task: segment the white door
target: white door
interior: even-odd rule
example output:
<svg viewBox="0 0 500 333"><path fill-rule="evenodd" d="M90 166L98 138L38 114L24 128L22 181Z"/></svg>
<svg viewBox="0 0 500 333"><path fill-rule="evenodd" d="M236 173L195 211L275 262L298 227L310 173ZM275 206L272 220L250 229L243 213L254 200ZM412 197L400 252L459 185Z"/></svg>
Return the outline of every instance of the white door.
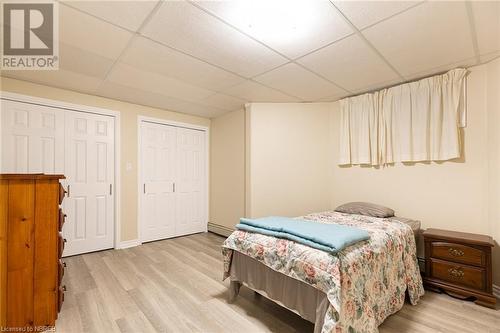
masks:
<svg viewBox="0 0 500 333"><path fill-rule="evenodd" d="M114 244L114 144L114 117L80 112L67 111L65 115L65 171L68 194L64 202L64 208L67 215L66 222L63 229L63 234L67 241L64 253L65 256L106 249L113 248Z"/></svg>
<svg viewBox="0 0 500 333"><path fill-rule="evenodd" d="M1 169L3 173L35 173L62 174L64 170L64 113L61 109L1 99L1 118L2 126L1 130L2 150L2 158Z"/></svg>
<svg viewBox="0 0 500 333"><path fill-rule="evenodd" d="M207 223L206 205L207 201L206 194L206 145L205 138L206 136L204 131L182 128L177 128L177 175L176 180L177 208L176 231L176 236L199 232L206 231Z"/></svg>
<svg viewBox="0 0 500 333"><path fill-rule="evenodd" d="M207 207L206 182L207 172L206 149L206 132L202 131L142 121L141 126L141 173L142 187L140 193L141 241L145 242L193 233L206 231L207 225Z"/></svg>
<svg viewBox="0 0 500 333"><path fill-rule="evenodd" d="M176 154L176 128L147 122L141 122L141 129L142 159L141 167L143 184L142 189L141 212L142 218L141 237L143 241L149 241L171 237L175 236L175 219L176 199L174 193L174 184L176 172L175 156Z"/></svg>

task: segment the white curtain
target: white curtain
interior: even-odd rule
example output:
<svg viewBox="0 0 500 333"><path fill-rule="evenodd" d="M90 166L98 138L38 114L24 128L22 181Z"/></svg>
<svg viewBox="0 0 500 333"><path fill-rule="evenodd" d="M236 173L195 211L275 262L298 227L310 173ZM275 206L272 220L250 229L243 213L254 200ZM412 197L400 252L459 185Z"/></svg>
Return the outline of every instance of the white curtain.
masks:
<svg viewBox="0 0 500 333"><path fill-rule="evenodd" d="M444 74L389 88L373 93L347 98L340 101L341 108L339 165L358 164L378 165L399 162L422 161L442 161L460 157L461 151L460 146L459 127L465 127L465 78L467 71L463 69L456 69Z"/></svg>
<svg viewBox="0 0 500 333"><path fill-rule="evenodd" d="M361 95L355 98L347 98L340 101L341 105L340 150L340 164L370 164L374 165L378 164L380 147L379 146L378 130L379 122L379 109L377 103L377 97L378 93Z"/></svg>

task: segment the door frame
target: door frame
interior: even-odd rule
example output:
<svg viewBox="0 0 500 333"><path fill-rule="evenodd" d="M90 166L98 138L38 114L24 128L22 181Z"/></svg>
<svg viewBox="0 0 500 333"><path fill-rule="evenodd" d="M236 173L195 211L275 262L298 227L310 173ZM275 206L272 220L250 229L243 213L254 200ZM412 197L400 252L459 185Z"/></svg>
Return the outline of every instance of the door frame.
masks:
<svg viewBox="0 0 500 333"><path fill-rule="evenodd" d="M204 204L206 221L205 232L208 230L209 210L209 190L210 168L209 152L210 146L210 129L208 126L196 125L188 123L168 120L169 119L164 119L139 115L137 121L137 150L137 176L138 181L137 186L137 196L138 200L137 213L137 226L138 244L143 244L142 233L142 228L143 224L142 217L142 198L143 194L141 190L143 182L142 175L142 139L141 124L144 122L148 122L163 125L183 128L202 131L205 132L205 168L206 174L205 185L206 199Z"/></svg>
<svg viewBox="0 0 500 333"><path fill-rule="evenodd" d="M114 248L117 249L121 248L121 167L121 127L120 112L113 110L97 107L70 103L62 101L49 99L22 94L0 91L0 99L5 100L49 107L56 108L67 111L74 111L109 116L113 117L115 130L114 136L115 152L114 157L115 161L114 170L115 175L114 180L115 185L114 206ZM0 134L0 148L1 150L2 143ZM1 117L0 118L0 129L1 127Z"/></svg>

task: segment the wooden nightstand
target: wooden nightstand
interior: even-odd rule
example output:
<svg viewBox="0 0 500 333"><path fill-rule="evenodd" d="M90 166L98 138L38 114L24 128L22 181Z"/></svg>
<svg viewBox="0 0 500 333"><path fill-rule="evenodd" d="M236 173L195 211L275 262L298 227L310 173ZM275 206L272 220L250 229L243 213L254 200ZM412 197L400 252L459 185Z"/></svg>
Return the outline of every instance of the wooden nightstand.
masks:
<svg viewBox="0 0 500 333"><path fill-rule="evenodd" d="M435 229L428 229L423 232L425 247L425 257L426 261L424 283L427 289L439 292L445 291L449 295L463 299L469 299L474 300L476 304L494 308L497 300L492 293L492 267L491 250L494 245L493 239L488 236Z"/></svg>

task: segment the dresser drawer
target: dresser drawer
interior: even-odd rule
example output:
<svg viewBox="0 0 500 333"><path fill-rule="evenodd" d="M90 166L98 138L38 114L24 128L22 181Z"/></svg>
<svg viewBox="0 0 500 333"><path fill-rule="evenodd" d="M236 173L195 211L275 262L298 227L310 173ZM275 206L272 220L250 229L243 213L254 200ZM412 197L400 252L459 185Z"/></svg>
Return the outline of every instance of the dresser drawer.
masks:
<svg viewBox="0 0 500 333"><path fill-rule="evenodd" d="M60 286L62 282L62 280L64 276L65 271L66 263L62 262L62 260L59 260L58 263L58 285Z"/></svg>
<svg viewBox="0 0 500 333"><path fill-rule="evenodd" d="M472 247L466 245L448 242L437 241L433 241L431 244L431 251L430 256L434 258L438 258L455 262L460 263L468 264L478 266L484 266L486 263L485 253L482 250Z"/></svg>
<svg viewBox="0 0 500 333"><path fill-rule="evenodd" d="M479 290L484 290L485 288L486 273L484 269L470 266L462 265L456 263L439 260L431 259L431 277L437 279L444 281L451 282L455 284Z"/></svg>
<svg viewBox="0 0 500 333"><path fill-rule="evenodd" d="M61 205L65 196L66 192L67 193L63 186L59 183L59 205Z"/></svg>
<svg viewBox="0 0 500 333"><path fill-rule="evenodd" d="M65 299L64 294L66 290L66 287L64 286L62 286L58 288L58 293L57 308L57 312L60 312Z"/></svg>
<svg viewBox="0 0 500 333"><path fill-rule="evenodd" d="M58 241L58 257L61 258L63 253L66 241L67 240L63 238L61 234L59 234Z"/></svg>
<svg viewBox="0 0 500 333"><path fill-rule="evenodd" d="M59 217L58 226L59 232L62 232L62 229L65 222L66 214L65 215L60 207L59 209Z"/></svg>

